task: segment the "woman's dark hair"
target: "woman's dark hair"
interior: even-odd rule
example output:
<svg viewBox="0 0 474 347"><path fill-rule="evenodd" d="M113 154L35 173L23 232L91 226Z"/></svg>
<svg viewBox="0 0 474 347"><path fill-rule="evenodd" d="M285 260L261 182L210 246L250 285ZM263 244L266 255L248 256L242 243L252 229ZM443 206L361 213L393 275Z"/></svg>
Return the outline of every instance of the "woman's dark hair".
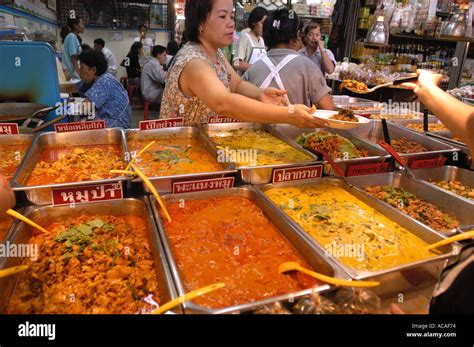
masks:
<svg viewBox="0 0 474 347"><path fill-rule="evenodd" d="M298 31L301 30L301 23L299 17L294 11L286 9L281 9L269 14L264 23L263 34L264 40L270 50L281 44L287 44L298 38Z"/></svg>
<svg viewBox="0 0 474 347"><path fill-rule="evenodd" d="M251 11L248 18L248 24L250 29L252 29L254 28L256 23L260 21L266 16L268 16L268 12L265 8L261 7L257 7Z"/></svg>
<svg viewBox="0 0 474 347"><path fill-rule="evenodd" d="M106 59L103 53L96 51L92 49L89 49L82 52L78 57L79 62L91 68L95 66L97 76L101 76L106 72L108 68L108 64Z"/></svg>
<svg viewBox="0 0 474 347"><path fill-rule="evenodd" d="M187 40L193 42L200 43L199 36L199 26L207 20L209 16L212 11L213 5L213 0L195 0L191 1L187 1L185 8L185 18L186 16L185 31Z"/></svg>
<svg viewBox="0 0 474 347"><path fill-rule="evenodd" d="M75 26L79 24L82 18L80 17L76 17L78 18L68 18L66 26L64 26L61 30L60 35L62 39L62 42L63 44L66 37L69 33L73 32Z"/></svg>
<svg viewBox="0 0 474 347"><path fill-rule="evenodd" d="M81 49L84 51L91 49L91 47L87 44L81 44Z"/></svg>
<svg viewBox="0 0 474 347"><path fill-rule="evenodd" d="M174 39L173 41L171 41L167 44L167 48L168 54L172 56L176 55L180 48L178 44Z"/></svg>
<svg viewBox="0 0 474 347"><path fill-rule="evenodd" d="M139 55L139 51L143 46L144 45L140 42L134 42L131 47L129 53L130 55L134 55L138 56Z"/></svg>
<svg viewBox="0 0 474 347"><path fill-rule="evenodd" d="M167 48L163 46L159 45L157 45L153 47L152 52L152 57L155 57L155 59L157 55L167 51Z"/></svg>
<svg viewBox="0 0 474 347"><path fill-rule="evenodd" d="M142 28L144 28L147 32L148 30L148 29L146 25L145 24L141 24L138 28L138 30L140 33Z"/></svg>

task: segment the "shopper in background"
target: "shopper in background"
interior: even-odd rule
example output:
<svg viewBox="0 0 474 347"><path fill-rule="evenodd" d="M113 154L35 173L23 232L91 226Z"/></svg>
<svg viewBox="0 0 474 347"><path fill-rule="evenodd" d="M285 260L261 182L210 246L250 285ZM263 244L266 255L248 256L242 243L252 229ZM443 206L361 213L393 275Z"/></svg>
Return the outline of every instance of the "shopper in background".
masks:
<svg viewBox="0 0 474 347"><path fill-rule="evenodd" d="M233 64L235 69L241 73L246 72L248 68L262 57L262 55L266 55L265 43L263 37L263 24L268 15L268 11L262 7L256 7L249 15L248 22L250 30L249 32L242 32L238 44L237 52L234 58Z"/></svg>
<svg viewBox="0 0 474 347"><path fill-rule="evenodd" d="M154 45L154 40L148 37L147 38L148 29L146 25L142 24L139 27L138 32L139 30L139 36L134 39L134 42L139 42L143 45L143 49L144 53L141 57L141 60L140 62L143 66L147 61L150 56L151 56L151 52Z"/></svg>
<svg viewBox="0 0 474 347"><path fill-rule="evenodd" d="M273 87L288 91L288 96L290 103L311 106L315 103L319 108L331 110L335 108L330 94L331 90L327 85L324 77L319 69L315 69L313 63L301 55L296 51L300 46L301 23L297 13L292 13L287 9L281 9L270 14L264 23L264 37L269 49L268 54L249 68L242 78L261 88Z"/></svg>
<svg viewBox="0 0 474 347"><path fill-rule="evenodd" d="M320 69L323 74L330 74L334 72L336 64L336 61L333 53L329 50L325 48L325 44L322 38L320 25L311 21L304 29L303 34L303 39L305 47L299 52L304 55L313 61Z"/></svg>
<svg viewBox="0 0 474 347"><path fill-rule="evenodd" d="M107 60L108 66L107 72L114 76L116 76L117 72L117 66L116 59L114 55L111 50L106 47L105 46L105 42L103 39L99 38L94 41L94 49L99 52L102 52Z"/></svg>
<svg viewBox="0 0 474 347"><path fill-rule="evenodd" d="M63 62L65 69L70 76L74 79L79 79L79 74L78 55L82 52L81 43L79 39L79 35L84 32L84 26L82 18L68 18L67 25L61 29L61 34L63 46Z"/></svg>
<svg viewBox="0 0 474 347"><path fill-rule="evenodd" d="M249 83L241 80L230 64L226 60L221 50L232 42L235 28L233 0L193 0L186 3L185 11L186 19L186 35L189 41L178 53L168 74L160 114L162 118L184 117L185 125L193 125L201 123L207 123L209 116L217 114L246 121L266 123L287 123L303 127L315 127L326 124L310 114L311 109L303 105L280 106L285 102L284 96L287 92L272 88L260 89Z"/></svg>
<svg viewBox="0 0 474 347"><path fill-rule="evenodd" d="M86 99L86 103L91 102L97 113L97 118L104 120L108 128L117 127L127 129L131 127L131 108L127 92L120 83L111 75L107 73L107 62L103 53L90 49L81 53L78 58L80 62L80 75L83 83L92 84L92 86L83 94Z"/></svg>
<svg viewBox="0 0 474 347"><path fill-rule="evenodd" d="M143 44L138 42L133 43L129 52L124 60L122 61L121 66L125 67L127 71L128 82L133 85L140 85L140 79L142 68L140 61L140 57L143 56Z"/></svg>
<svg viewBox="0 0 474 347"><path fill-rule="evenodd" d="M163 46L159 45L152 48L152 58L144 67L141 76L141 91L145 100L152 104L161 104L165 83L166 72L164 71L163 66L165 66L167 57L167 49Z"/></svg>
<svg viewBox="0 0 474 347"><path fill-rule="evenodd" d="M11 189L9 181L3 176L0 171L0 217L4 216L7 210L11 208L15 205L15 196L13 190Z"/></svg>

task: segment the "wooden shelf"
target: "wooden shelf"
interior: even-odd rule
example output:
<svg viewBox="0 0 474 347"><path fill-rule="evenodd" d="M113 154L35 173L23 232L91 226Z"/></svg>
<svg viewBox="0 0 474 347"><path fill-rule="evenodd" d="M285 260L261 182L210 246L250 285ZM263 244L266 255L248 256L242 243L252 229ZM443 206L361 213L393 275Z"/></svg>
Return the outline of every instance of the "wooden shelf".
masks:
<svg viewBox="0 0 474 347"><path fill-rule="evenodd" d="M428 41L449 42L454 42L452 43L461 42L472 42L474 38L460 37L430 37L420 36L412 34L390 34L390 37L394 38L409 39L423 41Z"/></svg>

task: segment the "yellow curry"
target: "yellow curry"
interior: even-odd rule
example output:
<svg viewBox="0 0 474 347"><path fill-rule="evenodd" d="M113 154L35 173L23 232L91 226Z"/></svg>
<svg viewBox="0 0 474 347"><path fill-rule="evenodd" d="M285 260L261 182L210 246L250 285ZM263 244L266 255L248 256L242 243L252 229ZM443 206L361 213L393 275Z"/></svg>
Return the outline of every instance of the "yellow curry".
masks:
<svg viewBox="0 0 474 347"><path fill-rule="evenodd" d="M312 157L298 150L267 132L263 130L249 129L236 129L236 130L213 132L209 134L220 150L224 152L227 161L235 162L242 166L258 166L293 163L298 163L311 161Z"/></svg>
<svg viewBox="0 0 474 347"><path fill-rule="evenodd" d="M437 254L422 249L428 244L411 233L361 201L342 188L331 184L324 184L301 188L292 188L270 189L264 193L304 229L309 235L322 245L328 254L336 257L343 263L352 268L363 271L379 271L432 257Z"/></svg>
<svg viewBox="0 0 474 347"><path fill-rule="evenodd" d="M168 136L151 138L144 140L140 140L135 137L129 138L129 149L133 152L138 152L150 142L155 141L155 143L143 153L137 161L138 166L147 176L166 176L210 172L214 172L223 170L223 166L199 143L197 139L185 136L171 135Z"/></svg>

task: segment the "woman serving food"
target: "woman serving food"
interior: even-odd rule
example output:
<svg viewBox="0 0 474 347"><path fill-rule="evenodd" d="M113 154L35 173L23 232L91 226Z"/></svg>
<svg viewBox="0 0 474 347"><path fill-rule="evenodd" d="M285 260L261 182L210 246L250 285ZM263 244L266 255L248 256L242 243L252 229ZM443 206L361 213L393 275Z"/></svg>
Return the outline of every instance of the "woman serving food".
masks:
<svg viewBox="0 0 474 347"><path fill-rule="evenodd" d="M265 123L286 123L301 127L315 127L324 126L325 122L316 118L311 115L311 108L303 105L288 105L286 92L272 88L260 89L241 79L226 60L220 49L230 44L233 38L234 26L233 0L197 0L192 2L187 2L185 10L186 18L186 35L189 41L179 52L170 69L162 103L161 114L163 118L183 117L186 125L193 125L207 122L208 116L217 114L245 121Z"/></svg>

